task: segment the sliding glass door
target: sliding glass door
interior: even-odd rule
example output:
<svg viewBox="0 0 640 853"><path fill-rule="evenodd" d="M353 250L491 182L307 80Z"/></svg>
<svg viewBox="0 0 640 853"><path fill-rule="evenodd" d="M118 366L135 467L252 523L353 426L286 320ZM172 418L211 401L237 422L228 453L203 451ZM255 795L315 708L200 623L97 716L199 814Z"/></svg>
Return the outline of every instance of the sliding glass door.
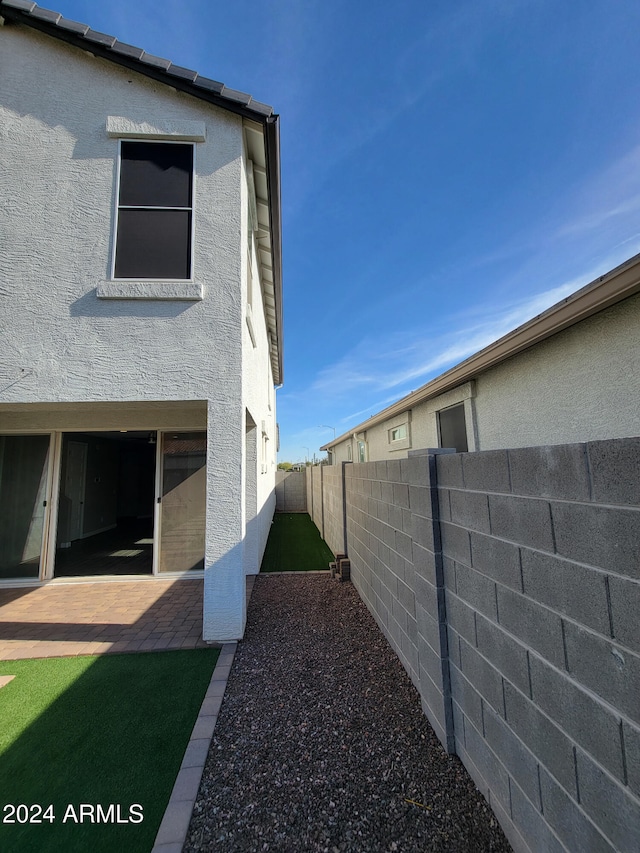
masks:
<svg viewBox="0 0 640 853"><path fill-rule="evenodd" d="M161 484L159 501L160 507L160 534L158 568L158 573L179 572L204 569L206 490L206 432L161 433Z"/></svg>
<svg viewBox="0 0 640 853"><path fill-rule="evenodd" d="M0 579L38 579L43 550L47 492L48 487L50 435L0 435Z"/></svg>

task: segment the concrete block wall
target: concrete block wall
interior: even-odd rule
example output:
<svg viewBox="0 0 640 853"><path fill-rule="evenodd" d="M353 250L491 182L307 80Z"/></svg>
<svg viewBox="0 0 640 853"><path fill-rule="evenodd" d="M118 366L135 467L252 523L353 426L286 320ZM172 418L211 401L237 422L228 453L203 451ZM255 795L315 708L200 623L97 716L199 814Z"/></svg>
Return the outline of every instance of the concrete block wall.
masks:
<svg viewBox="0 0 640 853"><path fill-rule="evenodd" d="M305 470L306 480L306 489L307 511L311 518L319 529L321 536L324 536L323 509L322 495L323 489L322 472L319 466L307 466Z"/></svg>
<svg viewBox="0 0 640 853"><path fill-rule="evenodd" d="M307 504L309 514L328 545L334 554L345 553L345 532L344 497L344 465L332 466L322 466L307 467Z"/></svg>
<svg viewBox="0 0 640 853"><path fill-rule="evenodd" d="M423 455L407 459L374 462L345 466L347 518L347 549L351 564L351 577L359 593L398 656L421 695L423 709L440 739L450 752L453 748L453 729L450 698L442 568L437 521L437 494L433 480L435 475L434 456Z"/></svg>
<svg viewBox="0 0 640 853"><path fill-rule="evenodd" d="M306 471L292 471L288 472L280 470L276 472L276 512L307 512L307 498L306 475Z"/></svg>
<svg viewBox="0 0 640 853"><path fill-rule="evenodd" d="M324 538L324 507L322 501L322 496L324 473L324 465L315 465L306 469L311 483L311 497L312 517L322 537Z"/></svg>
<svg viewBox="0 0 640 853"><path fill-rule="evenodd" d="M640 439L621 440L442 456L437 459L441 533L446 592L449 659L456 750L489 801L517 850L605 850L631 853L640 849L640 474Z"/></svg>
<svg viewBox="0 0 640 853"><path fill-rule="evenodd" d="M516 851L613 851L631 853L640 847L640 438L465 454L419 455L401 460L335 466L324 471L323 493L325 529L331 502L337 515L341 476L345 478L347 542L354 584L418 688L426 714L447 750L456 751L488 800Z"/></svg>
<svg viewBox="0 0 640 853"><path fill-rule="evenodd" d="M323 466L323 491L322 498L324 511L323 515L324 527L323 537L334 554L345 553L345 538L344 493L344 475L345 465L337 466Z"/></svg>
<svg viewBox="0 0 640 853"><path fill-rule="evenodd" d="M400 461L394 462L374 462L346 466L347 531L348 555L351 561L351 577L361 596L417 686L419 686L418 647L413 568L411 560L411 515L408 509L408 487L400 481ZM403 493L397 505L394 501L394 486L396 494Z"/></svg>
<svg viewBox="0 0 640 853"><path fill-rule="evenodd" d="M306 503L307 507L307 512L315 522L313 510L313 485L312 481L313 475L313 469L308 467L305 470Z"/></svg>

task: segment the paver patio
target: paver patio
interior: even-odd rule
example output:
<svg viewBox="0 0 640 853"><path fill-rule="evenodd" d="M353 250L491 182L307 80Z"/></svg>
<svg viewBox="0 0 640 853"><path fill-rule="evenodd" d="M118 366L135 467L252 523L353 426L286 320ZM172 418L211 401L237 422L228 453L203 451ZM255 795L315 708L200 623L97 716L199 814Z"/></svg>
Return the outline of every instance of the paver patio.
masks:
<svg viewBox="0 0 640 853"><path fill-rule="evenodd" d="M96 654L200 648L207 645L202 639L202 617L203 583L202 578L154 579L141 580L53 583L44 586L0 589L0 659L6 660Z"/></svg>

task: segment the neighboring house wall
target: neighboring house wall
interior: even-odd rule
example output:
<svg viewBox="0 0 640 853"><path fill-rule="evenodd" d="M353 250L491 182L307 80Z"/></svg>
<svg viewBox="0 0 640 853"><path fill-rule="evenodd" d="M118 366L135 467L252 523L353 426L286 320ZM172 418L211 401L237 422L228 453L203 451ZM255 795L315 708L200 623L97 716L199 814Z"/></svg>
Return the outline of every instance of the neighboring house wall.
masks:
<svg viewBox="0 0 640 853"><path fill-rule="evenodd" d="M277 471L276 476L276 487L275 491L277 512L307 512L307 504L306 471L301 471L297 472Z"/></svg>
<svg viewBox="0 0 640 853"><path fill-rule="evenodd" d="M4 218L0 276L3 357L0 366L0 430L159 429L207 430L207 457L204 636L208 640L238 639L243 634L245 614L245 573L258 571L275 502L275 403L259 277L253 279L254 343L247 346L246 309L248 201L243 118L20 25L3 26L0 65L3 155L12 172L5 174L5 195L12 200ZM114 125L143 138L199 139L195 144L193 282L131 284L110 281L117 185L118 137L107 133L108 116L123 117Z"/></svg>
<svg viewBox="0 0 640 853"><path fill-rule="evenodd" d="M369 461L370 457L368 450L368 431L354 433L347 438L332 447L332 455L331 464L336 465L345 462L358 462L363 443L365 450L365 461Z"/></svg>
<svg viewBox="0 0 640 853"><path fill-rule="evenodd" d="M406 458L412 448L441 446L436 413L457 404L464 404L468 451L629 437L640 433L640 347L640 295L635 295L546 339L478 375L474 379L367 428L361 435L366 437L369 461ZM334 465L347 460L355 439L349 436L332 448ZM392 429L406 424L407 440L392 442L390 436ZM353 462L358 459L352 449Z"/></svg>
<svg viewBox="0 0 640 853"><path fill-rule="evenodd" d="M634 853L640 833L640 636L636 619L640 598L640 438L459 454L416 455L404 460L345 466L347 545L353 582L421 693L423 707L442 743L458 754L491 805L516 851L601 850ZM342 489L324 477L325 505Z"/></svg>
<svg viewBox="0 0 640 853"><path fill-rule="evenodd" d="M489 449L629 437L640 433L640 296L636 295L564 331L477 377L475 404L479 449Z"/></svg>

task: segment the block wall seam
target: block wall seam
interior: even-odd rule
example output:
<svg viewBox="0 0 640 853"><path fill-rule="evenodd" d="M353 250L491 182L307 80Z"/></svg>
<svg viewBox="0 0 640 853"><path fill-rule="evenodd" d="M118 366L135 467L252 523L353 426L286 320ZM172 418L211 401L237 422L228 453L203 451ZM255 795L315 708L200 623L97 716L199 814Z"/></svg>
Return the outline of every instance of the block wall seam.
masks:
<svg viewBox="0 0 640 853"><path fill-rule="evenodd" d="M434 549L434 554L438 623L446 630L440 630L440 652L442 675L442 686L446 735L446 748L449 753L455 754L455 738L448 642L446 627L447 623L445 573L444 570L439 506L437 454L428 454L427 459L431 500Z"/></svg>

